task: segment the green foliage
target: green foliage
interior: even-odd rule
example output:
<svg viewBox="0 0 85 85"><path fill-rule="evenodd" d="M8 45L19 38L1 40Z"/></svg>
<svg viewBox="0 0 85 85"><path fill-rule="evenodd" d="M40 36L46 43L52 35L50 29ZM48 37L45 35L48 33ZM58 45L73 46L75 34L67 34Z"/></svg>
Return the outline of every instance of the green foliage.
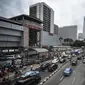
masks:
<svg viewBox="0 0 85 85"><path fill-rule="evenodd" d="M65 38L64 41L63 45L64 44L65 45L69 45L73 44L74 40L73 42L73 39L69 38Z"/></svg>
<svg viewBox="0 0 85 85"><path fill-rule="evenodd" d="M84 46L85 46L85 42L84 41L76 40L75 41L71 46L79 47Z"/></svg>

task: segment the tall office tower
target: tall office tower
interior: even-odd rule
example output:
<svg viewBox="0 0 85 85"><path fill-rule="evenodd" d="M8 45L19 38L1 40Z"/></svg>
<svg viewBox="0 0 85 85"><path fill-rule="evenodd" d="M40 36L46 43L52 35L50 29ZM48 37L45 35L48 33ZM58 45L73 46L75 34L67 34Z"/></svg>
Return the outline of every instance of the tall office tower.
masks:
<svg viewBox="0 0 85 85"><path fill-rule="evenodd" d="M54 34L54 13L53 9L43 2L39 3L37 3L30 6L29 15L33 17L36 17L43 21L43 31L49 32L50 34Z"/></svg>
<svg viewBox="0 0 85 85"><path fill-rule="evenodd" d="M83 25L83 34L85 37L85 18L84 16Z"/></svg>

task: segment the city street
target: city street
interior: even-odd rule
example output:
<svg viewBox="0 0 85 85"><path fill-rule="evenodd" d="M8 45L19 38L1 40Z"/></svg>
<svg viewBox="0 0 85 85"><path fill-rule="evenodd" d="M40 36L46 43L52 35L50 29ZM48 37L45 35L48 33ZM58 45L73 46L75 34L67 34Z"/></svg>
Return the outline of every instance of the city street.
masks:
<svg viewBox="0 0 85 85"><path fill-rule="evenodd" d="M84 64L81 62L79 62L79 64L75 69L73 66L74 70L71 76L69 77L62 77L64 76L61 77L62 79L61 83L58 85L85 85L85 64Z"/></svg>
<svg viewBox="0 0 85 85"><path fill-rule="evenodd" d="M44 72L40 71L41 78L43 81L44 78L49 76L52 72L48 72L47 70ZM58 64L58 68L62 66L64 63L60 64L59 62Z"/></svg>
<svg viewBox="0 0 85 85"><path fill-rule="evenodd" d="M41 81L42 81L52 73L53 72L49 72L46 70L44 71L40 71ZM58 68L59 68L65 63L60 64L59 62L58 64ZM12 85L14 85L15 81L14 82L13 80ZM52 61L48 61L46 62L50 62ZM29 69L28 68L28 70L29 70Z"/></svg>
<svg viewBox="0 0 85 85"><path fill-rule="evenodd" d="M48 0L19 0L0 0L0 29L0 85L85 85L85 6L85 0L75 0L75 2L71 0L52 0L54 1Z"/></svg>
<svg viewBox="0 0 85 85"><path fill-rule="evenodd" d="M84 69L85 66L82 62L82 60L79 60L77 66L71 66L70 62L64 65L58 72L45 83L42 85L53 85L51 84L56 85L83 85L81 84L85 85L83 84L84 82L84 77L85 67ZM63 70L68 67L70 67L74 70L73 71L72 75L68 77L64 77L63 74Z"/></svg>

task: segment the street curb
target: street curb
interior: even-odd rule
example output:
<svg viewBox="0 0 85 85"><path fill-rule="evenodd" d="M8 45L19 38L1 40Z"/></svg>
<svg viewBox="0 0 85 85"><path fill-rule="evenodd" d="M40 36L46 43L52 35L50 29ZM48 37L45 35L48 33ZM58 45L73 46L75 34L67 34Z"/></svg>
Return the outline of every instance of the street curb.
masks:
<svg viewBox="0 0 85 85"><path fill-rule="evenodd" d="M55 73L59 71L65 64L69 62L68 60L67 62L66 62L62 65L56 70L43 80L37 85L42 85L46 82L48 82L46 81L53 77Z"/></svg>

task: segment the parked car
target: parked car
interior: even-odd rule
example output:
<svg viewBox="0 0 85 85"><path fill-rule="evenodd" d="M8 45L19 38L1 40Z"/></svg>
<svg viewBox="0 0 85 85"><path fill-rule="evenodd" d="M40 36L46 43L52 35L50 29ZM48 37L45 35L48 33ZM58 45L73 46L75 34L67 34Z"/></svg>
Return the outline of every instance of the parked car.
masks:
<svg viewBox="0 0 85 85"><path fill-rule="evenodd" d="M43 63L45 64L41 64L40 68L43 72L46 68L47 70L50 65L50 63Z"/></svg>
<svg viewBox="0 0 85 85"><path fill-rule="evenodd" d="M72 68L66 68L63 73L64 76L70 76L72 73Z"/></svg>
<svg viewBox="0 0 85 85"><path fill-rule="evenodd" d="M60 63L63 63L67 60L62 58L60 59L59 60Z"/></svg>
<svg viewBox="0 0 85 85"><path fill-rule="evenodd" d="M77 64L77 60L73 60L75 61L72 61L71 65L72 63L72 66L76 66Z"/></svg>
<svg viewBox="0 0 85 85"><path fill-rule="evenodd" d="M60 61L58 60L60 59L56 58L52 60L52 63L58 63Z"/></svg>
<svg viewBox="0 0 85 85"><path fill-rule="evenodd" d="M41 78L39 71L29 71L25 73L21 75L21 76L18 81L17 81L15 85L30 85L35 84L40 82Z"/></svg>
<svg viewBox="0 0 85 85"><path fill-rule="evenodd" d="M51 72L57 69L58 67L58 65L56 64L52 64L48 67L48 71Z"/></svg>

